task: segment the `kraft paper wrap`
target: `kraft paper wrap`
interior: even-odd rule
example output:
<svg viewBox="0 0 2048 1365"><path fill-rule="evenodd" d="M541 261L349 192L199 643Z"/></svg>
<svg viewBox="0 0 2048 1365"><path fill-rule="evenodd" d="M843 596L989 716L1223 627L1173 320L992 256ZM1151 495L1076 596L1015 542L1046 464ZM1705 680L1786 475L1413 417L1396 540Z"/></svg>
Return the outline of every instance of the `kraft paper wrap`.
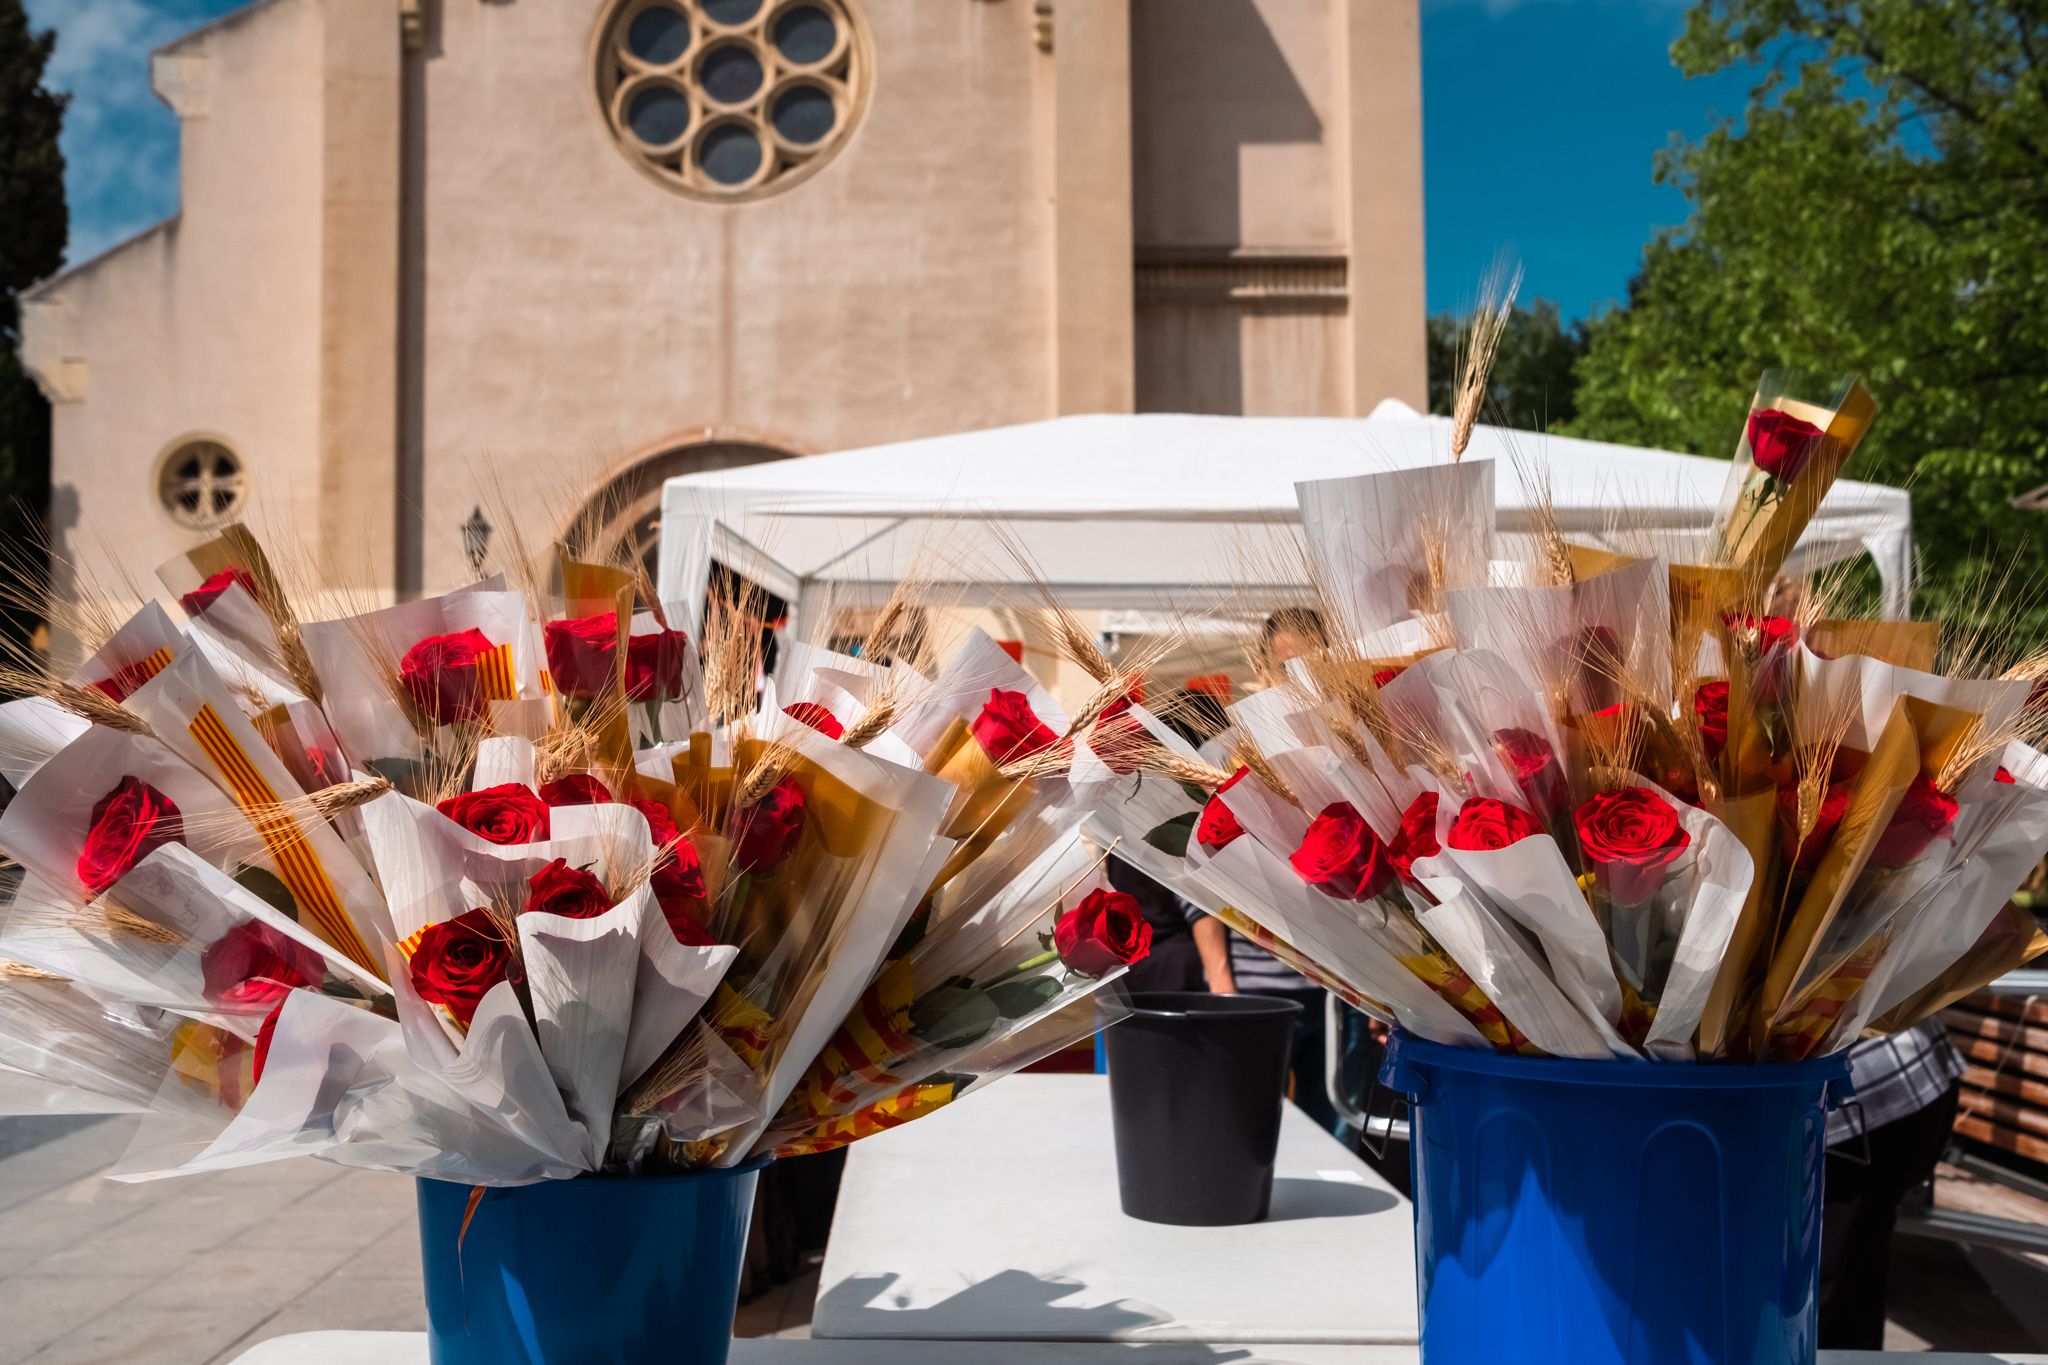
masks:
<svg viewBox="0 0 2048 1365"><path fill-rule="evenodd" d="M1832 620L1815 622L1806 629L1806 642L1815 653L1831 658L1862 654L1895 666L1928 673L1934 670L1940 637L1941 623L1929 621Z"/></svg>
<svg viewBox="0 0 2048 1365"><path fill-rule="evenodd" d="M1920 742L1904 699L1894 706L1874 748L1852 785L1850 804L1786 928L1767 971L1758 1004L1763 1021L1777 1018L1793 985L1803 975L1824 932L1839 911L1912 779L1921 771Z"/></svg>
<svg viewBox="0 0 2048 1365"><path fill-rule="evenodd" d="M1763 965L1757 960L1765 944L1771 913L1762 899L1768 883L1775 838L1776 789L1767 787L1750 795L1723 799L1713 810L1750 854L1756 873L1701 1017L1698 1033L1698 1048L1703 1055L1719 1054L1730 1043L1732 1030L1744 1016L1741 1007Z"/></svg>
<svg viewBox="0 0 2048 1365"><path fill-rule="evenodd" d="M1997 978L2022 967L2048 951L2048 933L2026 909L2010 903L2001 910L1971 950L1921 990L1869 1023L1865 1033L1897 1033L1974 993Z"/></svg>

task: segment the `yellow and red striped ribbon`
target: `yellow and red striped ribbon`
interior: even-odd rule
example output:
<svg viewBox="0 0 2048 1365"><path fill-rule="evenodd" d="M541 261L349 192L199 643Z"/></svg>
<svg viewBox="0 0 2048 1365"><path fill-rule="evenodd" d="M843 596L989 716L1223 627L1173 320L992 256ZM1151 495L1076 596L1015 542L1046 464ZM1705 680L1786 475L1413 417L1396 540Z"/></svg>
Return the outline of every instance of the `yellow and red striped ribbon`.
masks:
<svg viewBox="0 0 2048 1365"><path fill-rule="evenodd" d="M495 646L477 655L475 669L483 697L489 700L498 701L515 700L518 695L518 682L514 661L513 647L509 643Z"/></svg>
<svg viewBox="0 0 2048 1365"><path fill-rule="evenodd" d="M1861 992L1889 942L1881 936L1839 964L1800 1005L1797 1013L1771 1029L1770 1054L1785 1062L1804 1060L1824 1041L1857 995Z"/></svg>
<svg viewBox="0 0 2048 1365"><path fill-rule="evenodd" d="M340 900L336 889L304 833L210 704L202 704L188 728L193 738L212 763L261 836L276 865L277 871L302 913L325 940L370 972L383 976Z"/></svg>
<svg viewBox="0 0 2048 1365"><path fill-rule="evenodd" d="M890 1068L915 1052L918 1045L907 1029L908 1011L914 998L912 965L905 960L892 966L864 993L850 1015L816 1059L798 1093L802 1111L819 1118L860 1103L864 1096L904 1084L910 1078L897 1075Z"/></svg>
<svg viewBox="0 0 2048 1365"><path fill-rule="evenodd" d="M174 657L168 646L159 648L137 662L113 670L108 678L91 682L87 686L117 701L124 701L168 666Z"/></svg>
<svg viewBox="0 0 2048 1365"><path fill-rule="evenodd" d="M776 1156L786 1157L824 1152L912 1121L935 1111L953 1100L956 1094L955 1082L908 1086L856 1113L831 1120L806 1135L777 1146Z"/></svg>
<svg viewBox="0 0 2048 1365"><path fill-rule="evenodd" d="M707 1016L712 1030L750 1067L759 1067L773 1038L773 1020L768 1013L753 1004L728 985L722 983L715 992Z"/></svg>

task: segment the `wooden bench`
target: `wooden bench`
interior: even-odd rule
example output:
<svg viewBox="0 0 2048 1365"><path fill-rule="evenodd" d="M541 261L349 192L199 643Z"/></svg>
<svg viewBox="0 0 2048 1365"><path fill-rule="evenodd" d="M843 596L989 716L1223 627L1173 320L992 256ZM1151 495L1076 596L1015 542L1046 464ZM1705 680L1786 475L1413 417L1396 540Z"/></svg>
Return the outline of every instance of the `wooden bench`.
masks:
<svg viewBox="0 0 2048 1365"><path fill-rule="evenodd" d="M1981 992L1953 1005L1944 1016L1950 1038L1968 1065L1962 1079L1961 1104L1954 1131L1959 1136L2032 1161L2048 1164L2048 999Z"/></svg>

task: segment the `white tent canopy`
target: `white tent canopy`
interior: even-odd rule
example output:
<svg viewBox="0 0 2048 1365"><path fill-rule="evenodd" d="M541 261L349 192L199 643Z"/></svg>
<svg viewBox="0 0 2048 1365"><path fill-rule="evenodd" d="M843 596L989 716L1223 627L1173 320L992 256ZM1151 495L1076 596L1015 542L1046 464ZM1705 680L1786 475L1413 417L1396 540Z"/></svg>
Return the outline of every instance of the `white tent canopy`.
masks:
<svg viewBox="0 0 2048 1365"><path fill-rule="evenodd" d="M1366 419L1268 418L1180 415L1083 415L683 476L665 483L659 580L664 600L697 603L712 558L792 602L801 621L825 606L877 605L913 569L962 583L965 601L1011 596L1037 577L1074 607L1197 610L1221 604L1282 603L1305 591L1295 483L1448 461L1451 423L1388 401ZM1480 425L1465 458L1495 461L1499 533L1526 533L1547 488L1557 522L1572 538L1624 551L1698 560L1731 467L1724 461ZM1800 544L1793 566L1805 571L1869 552L1881 574L1888 614L1903 614L1911 588L1910 500L1903 490L1843 480L1830 491Z"/></svg>

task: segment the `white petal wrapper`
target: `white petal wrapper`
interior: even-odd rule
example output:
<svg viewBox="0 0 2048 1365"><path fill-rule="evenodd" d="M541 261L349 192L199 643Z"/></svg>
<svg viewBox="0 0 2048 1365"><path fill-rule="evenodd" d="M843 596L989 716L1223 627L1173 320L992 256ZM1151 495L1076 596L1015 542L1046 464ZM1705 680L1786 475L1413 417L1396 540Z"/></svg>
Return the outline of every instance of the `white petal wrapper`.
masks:
<svg viewBox="0 0 2048 1365"><path fill-rule="evenodd" d="M1677 888L1678 941L1644 1046L1653 1056L1667 1060L1691 1060L1692 1041L1756 873L1750 854L1730 829L1708 813L1676 800L1668 795L1693 839L1690 881Z"/></svg>
<svg viewBox="0 0 2048 1365"><path fill-rule="evenodd" d="M41 766L89 728L89 722L51 701L38 695L0 703L0 775L17 788L25 784Z"/></svg>
<svg viewBox="0 0 2048 1365"><path fill-rule="evenodd" d="M1512 1023L1535 1045L1556 1056L1581 1059L1605 1059L1614 1054L1598 1027L1568 1000L1525 944L1518 930L1489 909L1456 878L1422 878L1420 883L1438 902L1416 910L1421 922Z"/></svg>
<svg viewBox="0 0 2048 1365"><path fill-rule="evenodd" d="M1841 744L1847 748L1866 751L1875 745L1900 697L1910 697L1982 716L1984 733L2011 733L2014 719L2027 704L2033 684L2026 679L1984 679L1950 678L1897 666L1860 653L1824 660L1802 643L1796 647L1801 679L1799 703L1802 715L1810 718L1816 734L1841 729L1841 717L1851 720Z"/></svg>
<svg viewBox="0 0 2048 1365"><path fill-rule="evenodd" d="M144 603L69 680L83 687L105 681L161 652L172 659L190 647L190 640L177 626L160 603L153 600Z"/></svg>
<svg viewBox="0 0 2048 1365"><path fill-rule="evenodd" d="M983 632L977 630L970 632L943 669L893 727L894 734L923 760L956 718L972 724L996 689L1023 692L1037 718L1057 733L1065 731L1068 716L1040 681Z"/></svg>
<svg viewBox="0 0 2048 1365"><path fill-rule="evenodd" d="M1296 485L1303 535L1346 638L1358 638L1409 615L1429 594L1422 568L1434 555L1443 567L1443 582L1456 587L1484 582L1493 551L1495 467L1489 459L1417 466L1343 478L1303 482Z"/></svg>
<svg viewBox="0 0 2048 1365"><path fill-rule="evenodd" d="M516 736L494 736L481 741L477 746L476 759L469 790L475 791L513 783L537 789L536 756L532 741Z"/></svg>
<svg viewBox="0 0 2048 1365"><path fill-rule="evenodd" d="M1640 1056L1617 1032L1624 1002L1603 932L1554 840L1546 835L1529 836L1504 849L1478 851L1453 849L1445 839L1456 817L1452 798L1440 795L1437 837L1443 853L1414 863L1415 874L1426 878L1450 875L1535 937L1558 988L1594 1028L1609 1051L1624 1058ZM1511 1002L1496 1000L1511 1020L1521 1020Z"/></svg>

